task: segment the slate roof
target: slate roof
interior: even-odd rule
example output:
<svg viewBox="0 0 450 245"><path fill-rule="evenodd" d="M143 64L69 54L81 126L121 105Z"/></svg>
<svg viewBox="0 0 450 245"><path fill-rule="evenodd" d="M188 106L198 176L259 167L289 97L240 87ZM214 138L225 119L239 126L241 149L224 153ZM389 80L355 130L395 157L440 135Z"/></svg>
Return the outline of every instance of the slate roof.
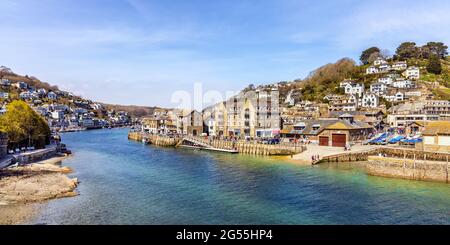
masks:
<svg viewBox="0 0 450 245"><path fill-rule="evenodd" d="M450 121L438 121L434 122L430 122L426 125L424 131L421 133L424 135L450 135Z"/></svg>

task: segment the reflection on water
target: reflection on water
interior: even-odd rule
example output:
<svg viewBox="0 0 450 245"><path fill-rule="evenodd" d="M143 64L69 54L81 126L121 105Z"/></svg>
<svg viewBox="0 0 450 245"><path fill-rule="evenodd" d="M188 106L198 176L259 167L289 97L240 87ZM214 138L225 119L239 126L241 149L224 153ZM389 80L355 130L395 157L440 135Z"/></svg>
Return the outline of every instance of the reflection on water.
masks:
<svg viewBox="0 0 450 245"><path fill-rule="evenodd" d="M52 201L45 205L44 211L33 223L62 224L450 224L450 189L447 184L412 181L369 176L365 174L363 163L329 164L314 166L292 164L279 159L146 146L139 143L127 140L127 130L117 129L64 134L62 139L74 153L73 157L62 163L75 169L73 175L81 180L79 188L80 196Z"/></svg>

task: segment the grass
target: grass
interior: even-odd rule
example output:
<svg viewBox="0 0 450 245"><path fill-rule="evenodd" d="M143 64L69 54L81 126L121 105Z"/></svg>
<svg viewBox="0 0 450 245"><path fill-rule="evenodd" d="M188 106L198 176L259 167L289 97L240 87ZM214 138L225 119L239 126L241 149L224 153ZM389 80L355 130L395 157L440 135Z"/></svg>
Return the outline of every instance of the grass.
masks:
<svg viewBox="0 0 450 245"><path fill-rule="evenodd" d="M438 98L435 99L450 100L450 88L446 88L442 87L441 88L433 90L434 95Z"/></svg>

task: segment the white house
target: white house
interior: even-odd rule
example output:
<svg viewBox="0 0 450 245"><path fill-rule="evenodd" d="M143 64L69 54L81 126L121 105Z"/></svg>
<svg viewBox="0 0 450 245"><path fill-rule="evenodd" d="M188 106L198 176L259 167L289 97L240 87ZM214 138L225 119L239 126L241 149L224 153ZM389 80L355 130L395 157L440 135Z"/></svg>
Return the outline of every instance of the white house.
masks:
<svg viewBox="0 0 450 245"><path fill-rule="evenodd" d="M420 97L422 96L422 92L419 90L415 91L409 91L405 92L405 97L407 98L416 97Z"/></svg>
<svg viewBox="0 0 450 245"><path fill-rule="evenodd" d="M394 81L391 86L395 88L411 88L413 87L413 83L409 80L401 79Z"/></svg>
<svg viewBox="0 0 450 245"><path fill-rule="evenodd" d="M389 72L391 70L391 66L388 64L382 64L384 65L380 65L378 69L379 69L379 72L384 72L382 73Z"/></svg>
<svg viewBox="0 0 450 245"><path fill-rule="evenodd" d="M52 100L56 100L57 98L57 94L52 91L50 91L47 95L48 99Z"/></svg>
<svg viewBox="0 0 450 245"><path fill-rule="evenodd" d="M394 94L384 95L383 98L390 102L392 102L403 101L404 99L404 94L402 92L398 92Z"/></svg>
<svg viewBox="0 0 450 245"><path fill-rule="evenodd" d="M23 92L21 92L19 96L21 99L28 100L33 98L33 94L31 92L27 91Z"/></svg>
<svg viewBox="0 0 450 245"><path fill-rule="evenodd" d="M345 94L354 95L359 95L357 96L361 97L364 91L364 84L354 83L350 84L347 84L345 87Z"/></svg>
<svg viewBox="0 0 450 245"><path fill-rule="evenodd" d="M411 67L407 68L405 72L403 74L406 78L411 79L419 79L420 77L420 71L418 67Z"/></svg>
<svg viewBox="0 0 450 245"><path fill-rule="evenodd" d="M0 92L0 98L4 99L8 99L9 98L9 94L6 92Z"/></svg>
<svg viewBox="0 0 450 245"><path fill-rule="evenodd" d="M362 98L361 105L362 107L367 108L373 108L378 107L379 103L379 101L378 96L372 93L365 93Z"/></svg>
<svg viewBox="0 0 450 245"><path fill-rule="evenodd" d="M386 77L379 78L378 81L380 83L384 83L382 84L388 85L392 84L393 80L394 79L390 76L384 76Z"/></svg>
<svg viewBox="0 0 450 245"><path fill-rule="evenodd" d="M38 89L37 92L39 95L40 97L41 95L41 97L46 95L47 93L46 89L42 88L40 89Z"/></svg>
<svg viewBox="0 0 450 245"><path fill-rule="evenodd" d="M64 112L62 111L55 111L51 112L51 114L52 118L56 120L60 120L64 119Z"/></svg>
<svg viewBox="0 0 450 245"><path fill-rule="evenodd" d="M20 89L27 89L28 87L27 83L23 82L18 82L14 84L14 86Z"/></svg>
<svg viewBox="0 0 450 245"><path fill-rule="evenodd" d="M0 80L0 85L5 86L10 86L11 84L9 80L8 79L4 79L4 78Z"/></svg>
<svg viewBox="0 0 450 245"><path fill-rule="evenodd" d="M375 74L379 73L378 67L377 69L375 66L371 66L366 69L366 74Z"/></svg>
<svg viewBox="0 0 450 245"><path fill-rule="evenodd" d="M385 59L384 59L380 57L379 57L374 61L374 65L377 66L383 65L388 63L387 62Z"/></svg>
<svg viewBox="0 0 450 245"><path fill-rule="evenodd" d="M348 85L346 84L352 84L356 82L353 80L345 79L347 80L345 80L341 82L340 83L340 88L344 88Z"/></svg>
<svg viewBox="0 0 450 245"><path fill-rule="evenodd" d="M387 85L383 83L379 82L371 84L370 88L370 92L378 95L381 95L385 93L387 89Z"/></svg>
<svg viewBox="0 0 450 245"><path fill-rule="evenodd" d="M407 68L407 64L406 61L397 61L399 62L395 62L392 66L392 69L395 70L399 71L404 70L408 69Z"/></svg>
<svg viewBox="0 0 450 245"><path fill-rule="evenodd" d="M288 94L285 100L285 103L291 106L295 105L295 100L292 95L293 94L293 90L291 90Z"/></svg>

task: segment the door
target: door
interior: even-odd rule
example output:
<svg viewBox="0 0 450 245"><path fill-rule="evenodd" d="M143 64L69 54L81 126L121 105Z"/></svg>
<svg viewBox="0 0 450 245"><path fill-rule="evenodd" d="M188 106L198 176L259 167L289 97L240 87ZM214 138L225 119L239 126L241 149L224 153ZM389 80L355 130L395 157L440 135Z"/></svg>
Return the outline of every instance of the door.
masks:
<svg viewBox="0 0 450 245"><path fill-rule="evenodd" d="M332 146L335 147L345 147L346 143L346 135L344 134L333 134L332 137Z"/></svg>
<svg viewBox="0 0 450 245"><path fill-rule="evenodd" d="M319 145L322 146L329 146L329 137L325 136L320 136L319 139Z"/></svg>

